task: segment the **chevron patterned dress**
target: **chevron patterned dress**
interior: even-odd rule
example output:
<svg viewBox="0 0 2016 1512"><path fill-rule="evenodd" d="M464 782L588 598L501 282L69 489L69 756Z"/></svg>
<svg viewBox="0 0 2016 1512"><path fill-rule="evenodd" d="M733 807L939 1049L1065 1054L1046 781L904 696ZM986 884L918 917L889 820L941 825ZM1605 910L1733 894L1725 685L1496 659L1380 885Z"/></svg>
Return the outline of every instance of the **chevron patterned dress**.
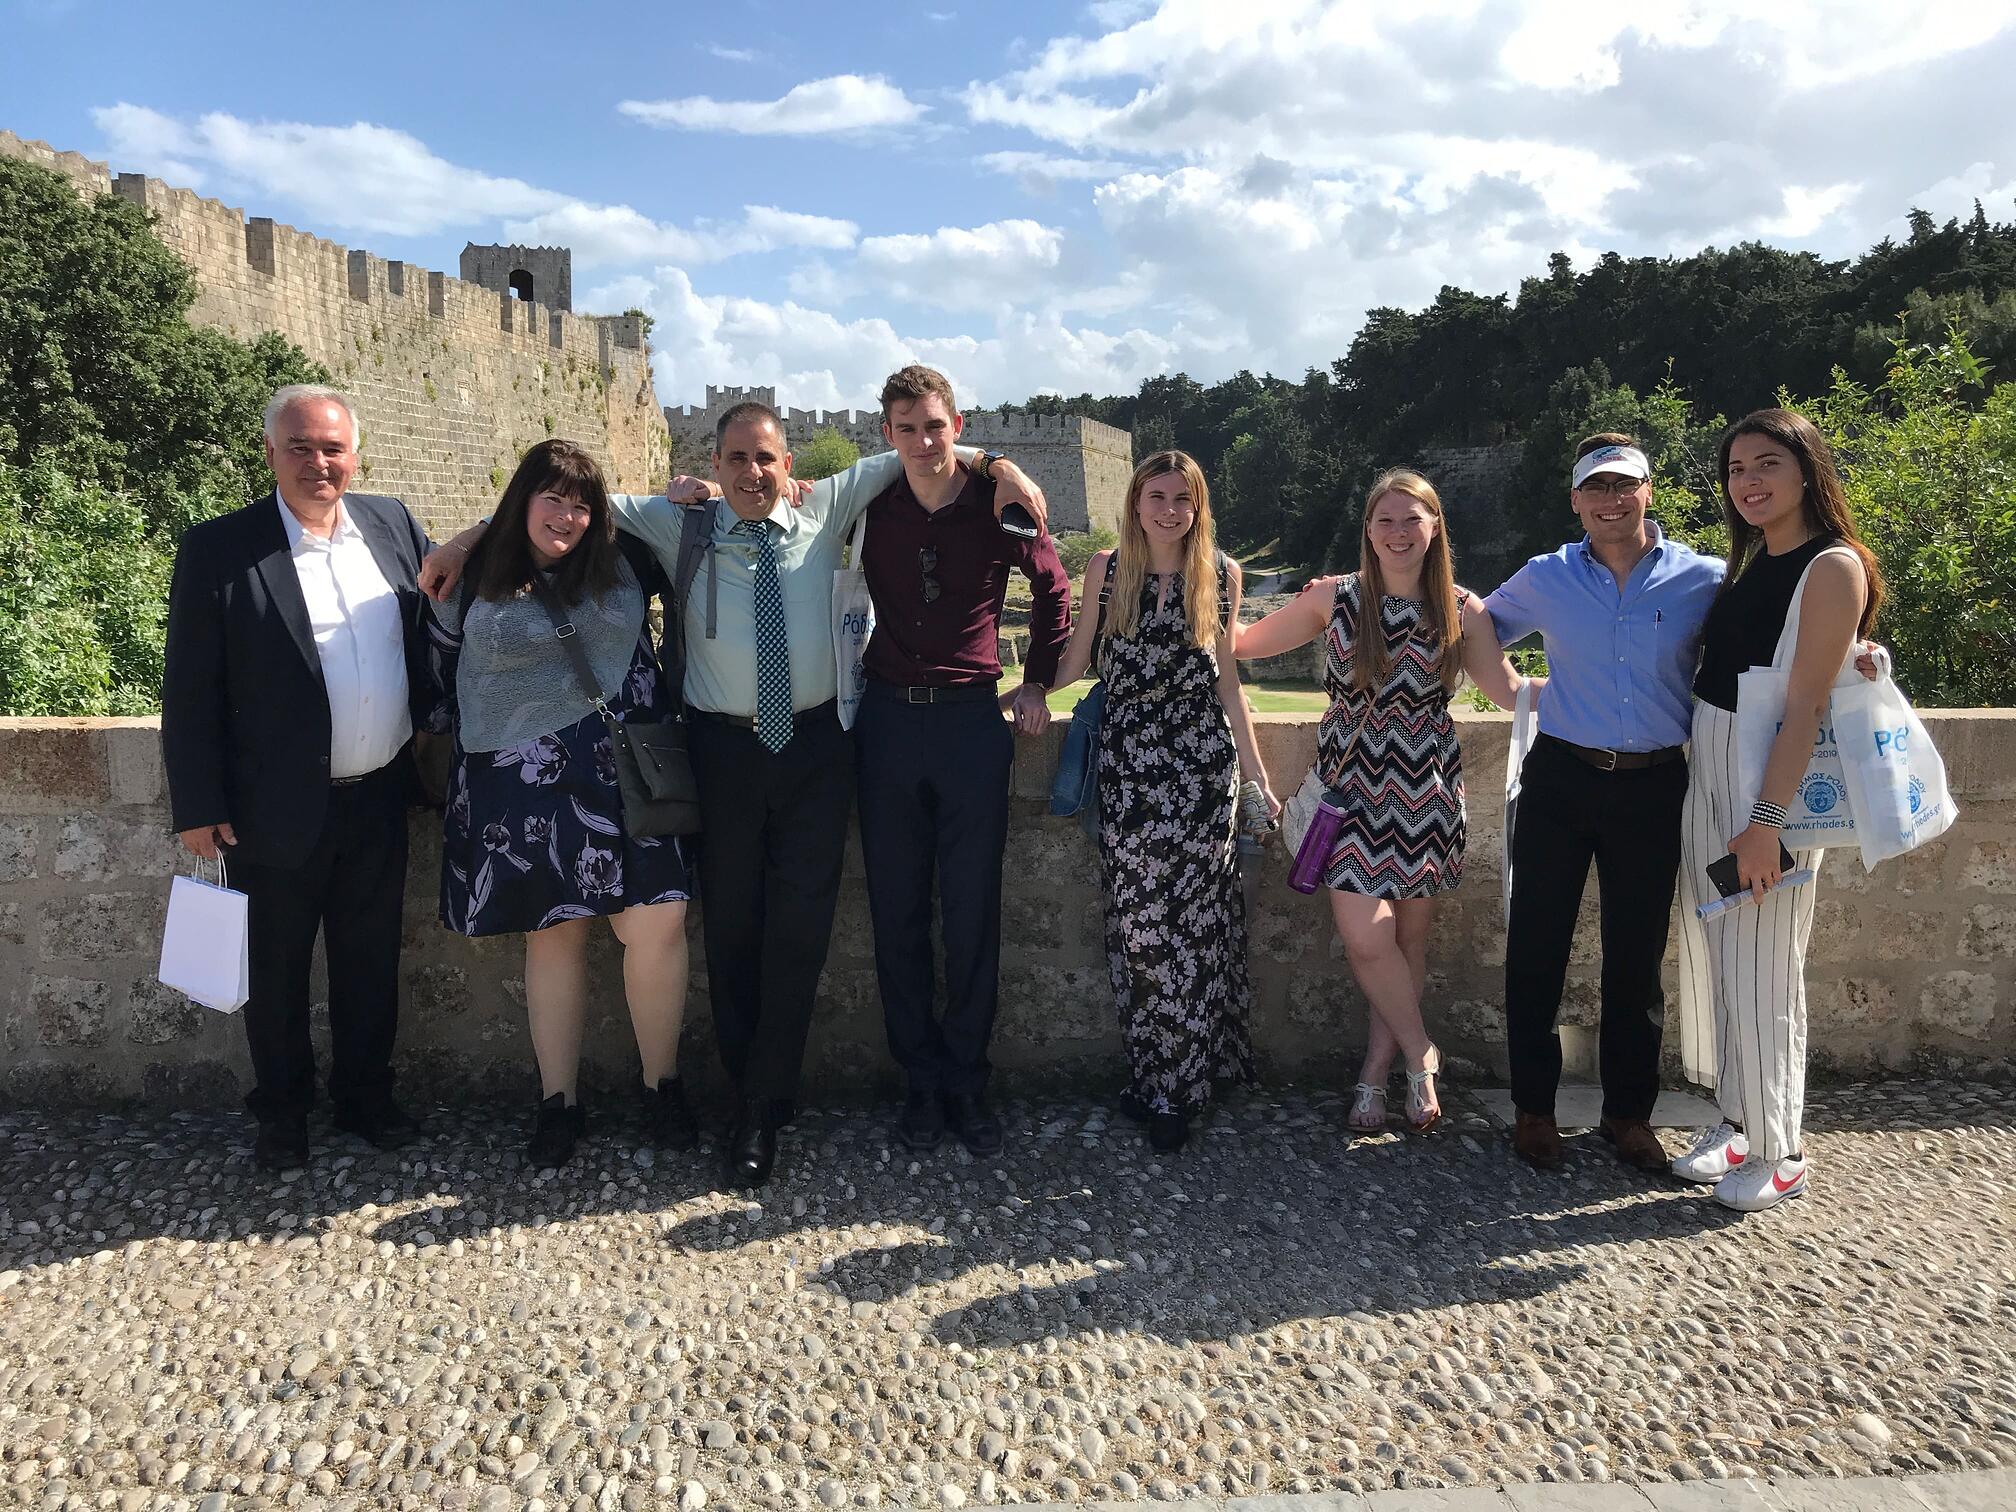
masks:
<svg viewBox="0 0 2016 1512"><path fill-rule="evenodd" d="M1360 581L1356 573L1340 578L1325 641L1325 688L1332 701L1319 727L1318 765L1322 780L1351 801L1325 874L1327 887L1394 900L1430 897L1459 885L1466 843L1466 822L1460 750L1448 711L1451 696L1438 675L1435 649L1417 631L1420 606L1404 597L1384 596L1378 620L1386 641L1392 671L1376 695L1359 692L1352 683L1353 659L1361 622ZM1352 733L1362 722L1364 730L1346 756Z"/></svg>
<svg viewBox="0 0 2016 1512"><path fill-rule="evenodd" d="M1219 1079L1243 1083L1252 1079L1245 916L1234 830L1239 757L1216 687L1216 653L1189 644L1182 575L1171 574L1166 603L1158 606L1159 578L1145 579L1136 633L1104 642L1102 666L1107 691L1097 769L1108 964L1134 1091L1156 1112L1197 1112L1207 1104Z"/></svg>

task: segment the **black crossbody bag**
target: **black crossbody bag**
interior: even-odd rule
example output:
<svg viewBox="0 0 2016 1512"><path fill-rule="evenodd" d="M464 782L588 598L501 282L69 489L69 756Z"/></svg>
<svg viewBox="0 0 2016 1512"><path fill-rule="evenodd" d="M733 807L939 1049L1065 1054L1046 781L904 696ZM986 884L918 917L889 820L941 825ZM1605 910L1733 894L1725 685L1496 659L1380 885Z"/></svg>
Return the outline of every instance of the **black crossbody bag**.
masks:
<svg viewBox="0 0 2016 1512"><path fill-rule="evenodd" d="M686 836L699 833L702 827L697 787L688 751L683 720L659 723L623 722L610 710L573 626L547 584L535 574L531 589L551 620L582 686L589 694L612 741L626 833L634 837Z"/></svg>

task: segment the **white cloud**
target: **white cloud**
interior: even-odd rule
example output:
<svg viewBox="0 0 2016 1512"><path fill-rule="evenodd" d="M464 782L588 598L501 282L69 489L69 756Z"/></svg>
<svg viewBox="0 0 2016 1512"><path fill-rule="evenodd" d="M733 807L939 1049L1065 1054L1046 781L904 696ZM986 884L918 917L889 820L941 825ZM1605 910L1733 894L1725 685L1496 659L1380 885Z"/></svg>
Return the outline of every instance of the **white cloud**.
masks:
<svg viewBox="0 0 2016 1512"><path fill-rule="evenodd" d="M718 101L706 95L655 101L625 100L617 108L633 118L660 128L758 135L824 135L908 126L920 120L926 110L882 78L847 74L798 84L780 98L767 101Z"/></svg>
<svg viewBox="0 0 2016 1512"><path fill-rule="evenodd" d="M306 218L336 228L400 235L426 235L454 229L499 228L511 242L570 246L582 267L667 260L697 263L787 248L842 250L853 246L860 231L854 222L760 206L746 206L740 221L700 221L689 227L657 221L626 205L599 205L448 162L405 133L366 123L335 127L286 122L249 122L217 112L188 123L129 103L92 112L120 167L132 165L189 188L222 189L264 202L285 201L302 207Z"/></svg>
<svg viewBox="0 0 2016 1512"><path fill-rule="evenodd" d="M753 49L739 49L729 48L711 43L706 50L714 57L721 60L740 63L754 63L760 55Z"/></svg>
<svg viewBox="0 0 2016 1512"><path fill-rule="evenodd" d="M1004 314L986 334L909 335L882 317L847 319L804 305L698 293L684 270L666 267L649 278L624 278L589 295L607 307L642 307L654 316L655 373L659 394L666 403L700 403L707 383L775 386L780 402L803 408L868 408L886 375L908 362L923 361L947 373L964 407L975 408L1022 400L1035 390L1129 392L1150 374L1175 370L1180 337L1133 329L1113 334L1035 315Z"/></svg>
<svg viewBox="0 0 2016 1512"><path fill-rule="evenodd" d="M1094 182L1109 180L1130 171L1131 165L1114 160L1067 157L1023 150L1005 150L983 154L978 161L988 171L1018 178L1026 190L1039 193L1053 192L1060 183L1087 181Z"/></svg>
<svg viewBox="0 0 2016 1512"><path fill-rule="evenodd" d="M1029 219L1013 219L970 228L946 227L932 233L865 237L856 250L856 268L874 282L880 296L955 309L983 310L1033 297L1060 263L1064 240L1062 232Z"/></svg>

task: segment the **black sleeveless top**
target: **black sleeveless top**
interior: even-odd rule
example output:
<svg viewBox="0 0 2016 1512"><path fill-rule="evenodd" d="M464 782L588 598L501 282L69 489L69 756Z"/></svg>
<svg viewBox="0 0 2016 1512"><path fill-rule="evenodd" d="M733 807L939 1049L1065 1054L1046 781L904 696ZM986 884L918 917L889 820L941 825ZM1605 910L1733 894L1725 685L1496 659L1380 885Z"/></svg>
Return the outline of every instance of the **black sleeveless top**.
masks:
<svg viewBox="0 0 2016 1512"><path fill-rule="evenodd" d="M1701 660L1692 691L1697 698L1727 711L1736 711L1738 678L1744 670L1771 665L1801 576L1815 557L1841 541L1822 533L1781 556L1772 556L1760 549L1754 553L1737 580L1715 599L1703 628Z"/></svg>

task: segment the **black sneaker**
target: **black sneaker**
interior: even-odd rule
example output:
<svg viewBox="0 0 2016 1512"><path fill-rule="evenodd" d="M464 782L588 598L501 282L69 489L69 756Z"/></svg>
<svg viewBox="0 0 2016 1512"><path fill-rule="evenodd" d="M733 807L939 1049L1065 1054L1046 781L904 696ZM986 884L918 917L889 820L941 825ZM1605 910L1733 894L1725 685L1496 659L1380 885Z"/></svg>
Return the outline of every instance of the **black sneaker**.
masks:
<svg viewBox="0 0 2016 1512"><path fill-rule="evenodd" d="M1000 1152L1004 1143L1002 1125L987 1103L983 1093L947 1093L944 1102L947 1122L972 1154L979 1156L990 1156Z"/></svg>
<svg viewBox="0 0 2016 1512"><path fill-rule="evenodd" d="M339 1130L352 1134L378 1149L392 1149L403 1145L418 1130L417 1122L387 1095L370 1102L335 1108L332 1121Z"/></svg>
<svg viewBox="0 0 2016 1512"><path fill-rule="evenodd" d="M913 1088L909 1092L898 1126L902 1139L912 1150L923 1152L934 1150L942 1143L946 1129L945 1111L940 1096L936 1091Z"/></svg>
<svg viewBox="0 0 2016 1512"><path fill-rule="evenodd" d="M261 1121L252 1154L256 1164L263 1169L277 1172L306 1166L309 1156L309 1147L306 1114Z"/></svg>
<svg viewBox="0 0 2016 1512"><path fill-rule="evenodd" d="M566 1105L564 1093L555 1093L538 1104L534 1130L526 1148L526 1160L533 1165L548 1168L560 1167L570 1158L585 1123L585 1115L581 1104Z"/></svg>
<svg viewBox="0 0 2016 1512"><path fill-rule="evenodd" d="M697 1122L688 1102L682 1080L677 1076L662 1079L655 1088L646 1087L643 1093L651 1142L659 1148L684 1151L696 1148L699 1138Z"/></svg>
<svg viewBox="0 0 2016 1512"><path fill-rule="evenodd" d="M1130 1086L1121 1092L1117 1101L1118 1109L1124 1117L1137 1124L1146 1125L1153 1115L1151 1107L1145 1098L1134 1087Z"/></svg>
<svg viewBox="0 0 2016 1512"><path fill-rule="evenodd" d="M1148 1123L1148 1136L1151 1147L1157 1154L1170 1154L1182 1149L1188 1140L1189 1122L1186 1114L1179 1111L1170 1113L1152 1113Z"/></svg>

